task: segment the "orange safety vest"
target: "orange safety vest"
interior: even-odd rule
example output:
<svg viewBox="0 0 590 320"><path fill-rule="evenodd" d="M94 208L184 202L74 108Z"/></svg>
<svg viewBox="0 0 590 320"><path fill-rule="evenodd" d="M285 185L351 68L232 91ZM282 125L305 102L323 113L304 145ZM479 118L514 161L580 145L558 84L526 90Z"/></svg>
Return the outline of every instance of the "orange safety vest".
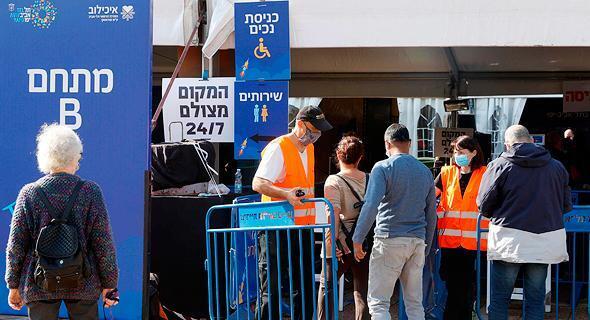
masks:
<svg viewBox="0 0 590 320"><path fill-rule="evenodd" d="M473 171L469 182L464 194L461 194L460 185L460 168L453 165L451 166L444 166L441 171L441 177L443 188L437 212L438 216L439 244L441 248L456 248L461 247L470 250L477 250L476 229L478 213L476 201L482 177L486 170L485 166ZM481 251L487 250L487 233L481 233ZM488 228L489 223L489 219L485 218L481 222L481 229Z"/></svg>
<svg viewBox="0 0 590 320"><path fill-rule="evenodd" d="M286 175L284 181L280 182L276 182L272 185L286 190L290 190L294 188L301 188L305 193L305 198L314 198L314 148L312 143L307 146L307 165L308 171L306 176L299 152L294 143L285 135L275 139L270 143L278 143L283 155L285 171ZM310 225L315 224L316 218L315 203L304 203L303 205L294 207L294 216L295 224L300 225ZM262 194L262 202L277 201L282 201L286 199L272 198ZM261 152L263 157L266 149Z"/></svg>

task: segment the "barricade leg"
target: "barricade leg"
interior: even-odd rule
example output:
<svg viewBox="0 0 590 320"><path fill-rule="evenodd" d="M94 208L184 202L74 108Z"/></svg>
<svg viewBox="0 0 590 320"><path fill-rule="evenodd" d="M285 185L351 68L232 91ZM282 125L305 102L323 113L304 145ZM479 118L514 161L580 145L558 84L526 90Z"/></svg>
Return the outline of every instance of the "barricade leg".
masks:
<svg viewBox="0 0 590 320"><path fill-rule="evenodd" d="M247 320L251 320L251 313L250 311L251 307L250 292L250 288L249 284L250 278L249 272L250 272L248 260L249 252L248 243L247 238L248 240L248 232L243 232L244 242L244 251L245 269L246 267L245 274L245 283L246 289L245 294L246 298L247 316Z"/></svg>
<svg viewBox="0 0 590 320"><path fill-rule="evenodd" d="M256 271L256 284L257 288L256 292L257 296L256 301L256 319L262 319L261 315L262 309L262 294L263 290L261 287L262 277L260 273L260 260L262 255L260 252L260 234L258 231L257 238L255 247L256 253L255 251L256 262L257 264L255 269Z"/></svg>
<svg viewBox="0 0 590 320"><path fill-rule="evenodd" d="M289 270L289 291L290 311L290 315L291 319L294 319L294 293L293 274L292 249L292 241L291 232L287 232L288 252L289 262L288 260Z"/></svg>
<svg viewBox="0 0 590 320"><path fill-rule="evenodd" d="M259 258L260 292L260 308L257 319L262 320L267 320L280 319L278 306L277 303L280 302L280 291L277 286L278 280L278 274L276 258L277 256L274 236L276 231L263 231L259 236Z"/></svg>
<svg viewBox="0 0 590 320"><path fill-rule="evenodd" d="M309 247L306 247L305 249L309 248L311 250L310 254L310 258L311 272L309 275L309 280L311 280L310 288L311 290L311 299L313 307L312 306L311 312L308 312L311 316L312 314L315 320L317 316L317 302L315 286L315 244L314 233L315 233L314 229L309 229ZM323 245L325 249L325 228L322 231ZM326 260L325 255L322 259L323 261L322 265L324 265ZM302 302L306 303L307 301Z"/></svg>
<svg viewBox="0 0 590 320"><path fill-rule="evenodd" d="M577 250L576 252L577 246L576 248L577 233L573 233L573 257L571 265L573 270L572 273L571 297L570 301L571 307L572 320L573 319L575 319L576 309L576 262Z"/></svg>
<svg viewBox="0 0 590 320"><path fill-rule="evenodd" d="M225 312L226 317L229 317L230 313L230 301L231 303L230 295L230 291L229 289L231 285L230 279L229 274L230 276L229 267L229 254L227 242L227 233L224 232L223 235L224 260L225 278L225 291L224 289L226 304L225 302L226 310L226 314Z"/></svg>

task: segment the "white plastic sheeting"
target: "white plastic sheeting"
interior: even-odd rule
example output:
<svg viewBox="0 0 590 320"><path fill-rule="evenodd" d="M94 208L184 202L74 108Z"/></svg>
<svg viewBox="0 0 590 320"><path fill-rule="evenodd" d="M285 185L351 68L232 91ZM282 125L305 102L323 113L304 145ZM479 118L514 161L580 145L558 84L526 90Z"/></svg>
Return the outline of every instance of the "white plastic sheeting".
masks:
<svg viewBox="0 0 590 320"><path fill-rule="evenodd" d="M399 123L404 125L408 128L412 142L410 153L420 158L425 157L433 157L434 145L434 129L438 127L447 127L447 122L448 114L444 109L444 98L398 98L399 119Z"/></svg>
<svg viewBox="0 0 590 320"><path fill-rule="evenodd" d="M197 0L153 0L153 45L158 46L184 46L198 20L198 15L199 9ZM194 44L199 43L193 40Z"/></svg>
<svg viewBox="0 0 590 320"><path fill-rule="evenodd" d="M508 127L519 123L527 99L524 97L509 97L492 98L479 98L475 99L475 111L477 131L482 133L491 134L492 138L492 159L496 158L504 151L504 132Z"/></svg>
<svg viewBox="0 0 590 320"><path fill-rule="evenodd" d="M450 113L444 111L444 98L397 98L400 117L398 122L408 127L412 141L411 154L418 157L432 157L433 151L434 129L438 127L446 127ZM476 131L492 135L492 159L496 158L504 149L504 132L508 127L519 123L527 98L523 97L486 97L484 98L475 98L475 104L474 109L476 121ZM462 114L470 113L466 111Z"/></svg>

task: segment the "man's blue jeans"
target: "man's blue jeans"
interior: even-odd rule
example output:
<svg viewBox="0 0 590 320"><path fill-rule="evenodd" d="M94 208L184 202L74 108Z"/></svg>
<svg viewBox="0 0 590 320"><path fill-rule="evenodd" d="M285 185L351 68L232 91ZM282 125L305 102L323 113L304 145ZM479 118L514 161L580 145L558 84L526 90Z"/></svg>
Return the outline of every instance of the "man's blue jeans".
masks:
<svg viewBox="0 0 590 320"><path fill-rule="evenodd" d="M542 320L544 316L545 283L547 275L548 265L544 264L524 263L526 264L510 263L496 260L491 263L491 299L489 309L489 320L508 320L508 309L515 282L519 271L522 268L524 276L524 288L525 312L527 320Z"/></svg>

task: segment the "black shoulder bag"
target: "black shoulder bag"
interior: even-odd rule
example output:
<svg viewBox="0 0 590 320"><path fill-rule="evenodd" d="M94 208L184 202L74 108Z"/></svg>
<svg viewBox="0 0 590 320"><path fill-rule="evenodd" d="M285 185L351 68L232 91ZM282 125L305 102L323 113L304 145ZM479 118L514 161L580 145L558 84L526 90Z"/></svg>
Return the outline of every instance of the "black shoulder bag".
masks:
<svg viewBox="0 0 590 320"><path fill-rule="evenodd" d="M343 177L337 174L336 174L348 187L357 201L353 206L354 208L359 210L359 215L364 203L364 199L362 199L349 182ZM354 233L358 220L358 215L357 218L353 224L350 232L346 227L342 221L341 221L340 225L346 237L346 243L349 249L353 250L353 244L352 237ZM375 224L374 223L369 233L365 239L363 243L363 249L365 252L371 248L373 243L374 231ZM369 179L369 174L365 173L366 176L365 193L367 188ZM340 217L337 218L340 219Z"/></svg>
<svg viewBox="0 0 590 320"><path fill-rule="evenodd" d="M74 188L62 212L57 211L51 204L42 188L38 186L37 191L41 200L48 211L52 219L48 224L41 229L36 242L35 253L37 260L35 269L34 278L36 285L45 291L50 292L54 292L60 289L75 289L79 287L86 276L85 259L83 251L81 248L76 227L69 222L73 205L77 198L84 181L80 179Z"/></svg>

